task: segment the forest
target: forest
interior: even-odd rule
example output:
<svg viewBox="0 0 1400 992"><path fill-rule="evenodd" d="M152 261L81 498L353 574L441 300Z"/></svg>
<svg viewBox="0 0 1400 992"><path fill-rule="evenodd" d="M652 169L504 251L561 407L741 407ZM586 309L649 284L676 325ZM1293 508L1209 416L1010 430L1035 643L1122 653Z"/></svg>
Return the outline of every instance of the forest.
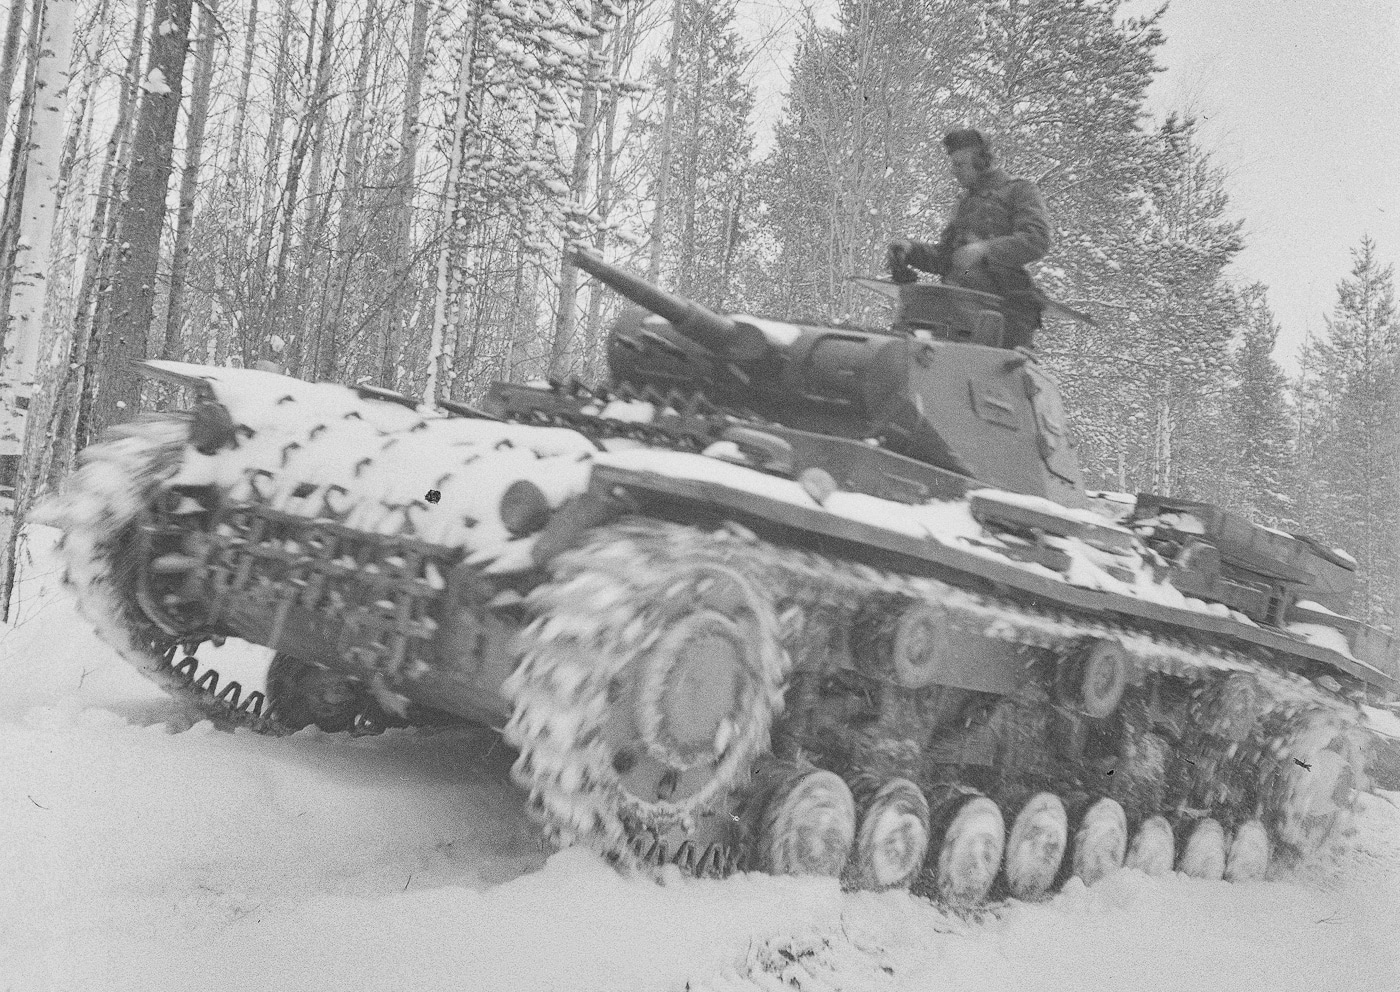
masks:
<svg viewBox="0 0 1400 992"><path fill-rule="evenodd" d="M776 119L760 121L754 68L759 39L743 32L731 0L10 0L0 58L5 189L0 225L0 482L14 487L4 559L8 588L24 515L72 470L77 452L108 428L172 398L129 372L142 357L249 366L268 362L299 378L381 386L428 399L477 400L493 380L603 378L605 337L618 300L569 263L567 248L583 245L715 310L879 325L883 307L847 278L876 272L891 238L935 236L958 192L938 140L952 126L984 128L1008 171L1040 185L1058 233L1035 277L1051 297L1096 316L1094 325L1049 320L1036 339L1042 360L1060 380L1090 486L1207 500L1348 550L1360 563L1353 613L1389 627L1400 613L1400 331L1386 246L1359 232L1324 330L1306 343L1293 376L1274 357L1279 330L1265 288L1231 268L1245 241L1222 169L1189 114L1152 115L1146 101L1163 41L1162 12L1130 18L1119 0L842 0L820 20L790 1L795 40Z"/></svg>

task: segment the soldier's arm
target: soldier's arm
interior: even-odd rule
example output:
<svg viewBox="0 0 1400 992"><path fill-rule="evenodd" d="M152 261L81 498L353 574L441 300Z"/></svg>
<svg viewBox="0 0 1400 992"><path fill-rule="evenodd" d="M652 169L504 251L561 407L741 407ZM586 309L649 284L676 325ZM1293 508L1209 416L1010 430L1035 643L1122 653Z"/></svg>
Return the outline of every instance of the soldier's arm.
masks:
<svg viewBox="0 0 1400 992"><path fill-rule="evenodd" d="M990 265L1007 267L1024 265L1043 258L1051 245L1052 231L1047 209L1039 192L1032 182L1017 179L1010 188L1010 200L1012 233L992 238L985 242L985 259Z"/></svg>
<svg viewBox="0 0 1400 992"><path fill-rule="evenodd" d="M947 274L951 263L953 232L952 224L945 227L937 243L930 243L913 241L906 257L906 264L923 271L942 276Z"/></svg>

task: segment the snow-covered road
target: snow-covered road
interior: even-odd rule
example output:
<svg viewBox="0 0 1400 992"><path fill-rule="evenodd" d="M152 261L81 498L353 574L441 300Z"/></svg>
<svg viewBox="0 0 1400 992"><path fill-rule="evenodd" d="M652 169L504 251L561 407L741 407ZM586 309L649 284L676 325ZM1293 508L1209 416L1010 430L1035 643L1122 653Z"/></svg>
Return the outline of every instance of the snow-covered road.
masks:
<svg viewBox="0 0 1400 992"><path fill-rule="evenodd" d="M1317 861L1255 886L1119 873L1088 890L1075 881L1047 904L1002 906L974 922L903 894L842 894L833 882L743 875L723 882L624 878L584 851L545 855L507 775L510 757L489 731L391 732L373 739L305 732L280 740L185 725L163 696L97 640L64 594L44 546L53 535L37 531L12 625L0 629L0 990L531 990L834 989L985 990L1400 990L1400 808L1400 794L1366 797L1352 835Z"/></svg>

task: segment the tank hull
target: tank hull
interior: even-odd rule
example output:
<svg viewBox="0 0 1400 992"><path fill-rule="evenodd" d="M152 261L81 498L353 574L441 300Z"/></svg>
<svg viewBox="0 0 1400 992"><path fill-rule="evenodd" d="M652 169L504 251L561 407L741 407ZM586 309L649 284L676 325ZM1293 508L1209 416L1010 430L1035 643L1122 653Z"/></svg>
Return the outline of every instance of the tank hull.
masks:
<svg viewBox="0 0 1400 992"><path fill-rule="evenodd" d="M496 726L519 752L516 774L544 828L562 842L587 842L622 860L669 860L703 874L747 867L842 874L853 886L910 886L956 902L1045 890L1039 881L1127 858L1127 834L1195 838L1191 863L1211 864L1214 841L1268 833L1276 851L1307 852L1335 836L1363 779L1357 692L1390 693L1394 675L1352 653L1349 642L1267 627L1184 593L1142 534L1073 508L967 484L938 498L887 499L788 464L776 471L764 446L721 417L701 432L665 430L657 403L544 391L556 413L544 424L533 406L489 421L258 373L160 364L159 374L195 389L195 411L131 425L91 451L49 519L64 529L69 578L98 628L141 668L217 720L277 732L325 717L327 730L459 718ZM194 658L196 644L235 635L281 651L281 701L232 692ZM1026 838L1054 835L1063 821L1058 862Z"/></svg>

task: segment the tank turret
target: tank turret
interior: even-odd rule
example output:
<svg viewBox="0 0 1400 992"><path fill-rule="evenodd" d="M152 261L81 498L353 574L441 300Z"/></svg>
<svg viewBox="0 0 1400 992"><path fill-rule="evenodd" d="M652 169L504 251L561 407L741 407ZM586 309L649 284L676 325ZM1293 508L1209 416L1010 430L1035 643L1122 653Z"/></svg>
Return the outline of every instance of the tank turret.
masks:
<svg viewBox="0 0 1400 992"><path fill-rule="evenodd" d="M719 315L592 255L576 253L577 265L639 306L621 314L609 340L608 358L615 384L702 394L721 407L750 412L792 428L857 439L876 439L889 450L984 483L1078 507L1085 505L1079 465L1066 429L1058 388L1051 376L1024 353L999 348L1004 323L996 297L955 287L863 281L898 302L895 325L884 330L809 325L741 314Z"/></svg>

